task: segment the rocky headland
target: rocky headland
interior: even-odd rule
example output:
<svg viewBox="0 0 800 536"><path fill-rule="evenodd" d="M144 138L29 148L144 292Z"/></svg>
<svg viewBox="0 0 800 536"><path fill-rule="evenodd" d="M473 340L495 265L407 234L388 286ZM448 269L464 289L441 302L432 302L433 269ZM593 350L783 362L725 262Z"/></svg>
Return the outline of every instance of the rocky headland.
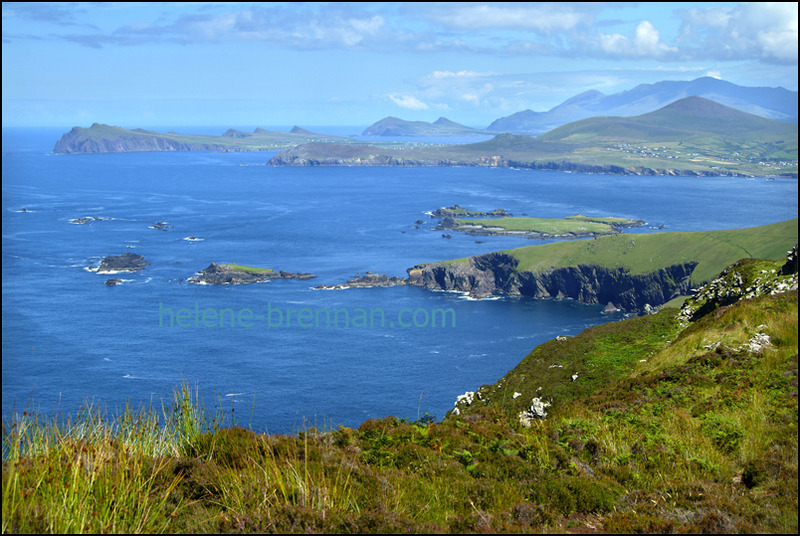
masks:
<svg viewBox="0 0 800 536"><path fill-rule="evenodd" d="M316 278L315 274L305 273L294 273L283 271L275 271L270 269L246 267L235 265L223 264L219 264L212 262L208 267L188 279L188 282L199 284L221 285L226 284L244 284L257 283L275 279L300 279L302 280Z"/></svg>
<svg viewBox="0 0 800 536"><path fill-rule="evenodd" d="M519 296L536 298L573 299L586 304L612 303L617 309L629 312L640 312L662 304L677 296L689 294L691 275L697 263L691 262L671 265L650 273L634 274L624 268L607 268L583 264L561 268L552 268L538 272L518 270L519 261L508 253L498 252L471 257L464 263L450 262L419 265L408 269L408 284L432 290L463 292L474 298L484 298L494 295Z"/></svg>

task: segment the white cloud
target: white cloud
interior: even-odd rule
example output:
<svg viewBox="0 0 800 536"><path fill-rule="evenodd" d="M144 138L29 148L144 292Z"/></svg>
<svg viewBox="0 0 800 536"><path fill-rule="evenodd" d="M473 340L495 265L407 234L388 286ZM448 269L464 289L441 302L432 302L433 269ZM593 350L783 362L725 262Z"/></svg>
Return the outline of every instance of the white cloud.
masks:
<svg viewBox="0 0 800 536"><path fill-rule="evenodd" d="M427 13L434 20L449 27L467 30L496 29L508 29L525 30L548 34L569 31L592 22L598 8L590 4L544 3L526 4L520 8L519 3L457 4L447 3L443 6L436 6Z"/></svg>
<svg viewBox="0 0 800 536"><path fill-rule="evenodd" d="M413 110L425 110L429 109L429 106L415 97L408 95L399 95L393 94L388 96L395 104L403 108Z"/></svg>
<svg viewBox="0 0 800 536"><path fill-rule="evenodd" d="M777 3L741 3L732 8L728 7L714 7L706 9L692 9L678 12L682 19L681 40L686 55L705 58L728 59L758 59L775 63L796 64L798 59L798 5L794 2L779 2Z"/></svg>
<svg viewBox="0 0 800 536"><path fill-rule="evenodd" d="M619 34L600 34L600 45L603 51L613 56L632 58L659 58L669 53L678 51L675 47L671 47L662 42L660 38L660 33L648 20L638 23L633 37L629 38Z"/></svg>

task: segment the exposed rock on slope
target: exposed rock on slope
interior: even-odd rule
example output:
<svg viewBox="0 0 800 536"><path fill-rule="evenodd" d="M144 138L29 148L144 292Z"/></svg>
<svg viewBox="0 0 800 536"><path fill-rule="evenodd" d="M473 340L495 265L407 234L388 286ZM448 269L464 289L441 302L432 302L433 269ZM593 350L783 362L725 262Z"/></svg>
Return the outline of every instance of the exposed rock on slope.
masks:
<svg viewBox="0 0 800 536"><path fill-rule="evenodd" d="M742 299L752 298L763 295L773 295L798 289L798 280L797 245L787 253L787 262L778 268L775 261L769 261L754 259L743 259L728 267L720 273L719 277L708 283L693 296L687 299L681 309L680 318L686 321L695 321L721 306L731 305Z"/></svg>

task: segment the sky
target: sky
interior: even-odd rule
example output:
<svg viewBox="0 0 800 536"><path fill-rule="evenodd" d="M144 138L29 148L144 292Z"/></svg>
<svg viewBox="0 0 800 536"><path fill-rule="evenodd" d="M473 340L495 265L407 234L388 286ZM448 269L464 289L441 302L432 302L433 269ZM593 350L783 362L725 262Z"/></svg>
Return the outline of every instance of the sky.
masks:
<svg viewBox="0 0 800 536"><path fill-rule="evenodd" d="M396 3L100 2L3 2L2 7L2 126L90 126L94 121L128 128L188 125L269 126L369 125L386 116L428 121L443 117L481 129L496 119L524 110L545 111L588 89L610 94L665 80L690 80L709 75L741 86L798 88L798 10L796 2L766 3L534 3L519 2L463 3Z"/></svg>

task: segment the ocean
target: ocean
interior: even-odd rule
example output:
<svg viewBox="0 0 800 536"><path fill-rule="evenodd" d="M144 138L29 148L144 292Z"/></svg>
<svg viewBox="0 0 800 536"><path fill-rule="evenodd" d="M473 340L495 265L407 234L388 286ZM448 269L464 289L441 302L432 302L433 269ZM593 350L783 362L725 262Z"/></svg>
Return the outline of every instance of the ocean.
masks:
<svg viewBox="0 0 800 536"><path fill-rule="evenodd" d="M443 417L458 396L500 378L538 344L560 335L573 335L590 326L622 318L622 314L602 315L603 306L564 301L515 298L472 300L462 295L405 287L317 291L313 286L336 284L368 271L400 277L415 264L543 243L518 237L478 237L455 233L445 239L426 212L455 204L479 210L505 209L517 215L561 217L577 214L637 218L648 223L627 233L709 230L758 226L797 217L797 179L622 176L487 168L278 168L264 165L273 153L206 153L202 152L54 155L51 148L66 129L3 129L2 362L3 419L23 411L63 415L76 414L85 403L113 415L127 405L161 407L182 384L199 390L209 411L219 408L237 423L261 432L290 433L309 427L357 426L366 419L393 415L400 418ZM214 261L316 274L312 280L276 280L255 285L203 286L185 281ZM141 254L150 264L140 272L108 275L90 271L105 255ZM105 286L110 276L122 279L122 285ZM103 218L83 224L71 222L80 217ZM150 228L157 222L167 222L167 230Z"/></svg>

